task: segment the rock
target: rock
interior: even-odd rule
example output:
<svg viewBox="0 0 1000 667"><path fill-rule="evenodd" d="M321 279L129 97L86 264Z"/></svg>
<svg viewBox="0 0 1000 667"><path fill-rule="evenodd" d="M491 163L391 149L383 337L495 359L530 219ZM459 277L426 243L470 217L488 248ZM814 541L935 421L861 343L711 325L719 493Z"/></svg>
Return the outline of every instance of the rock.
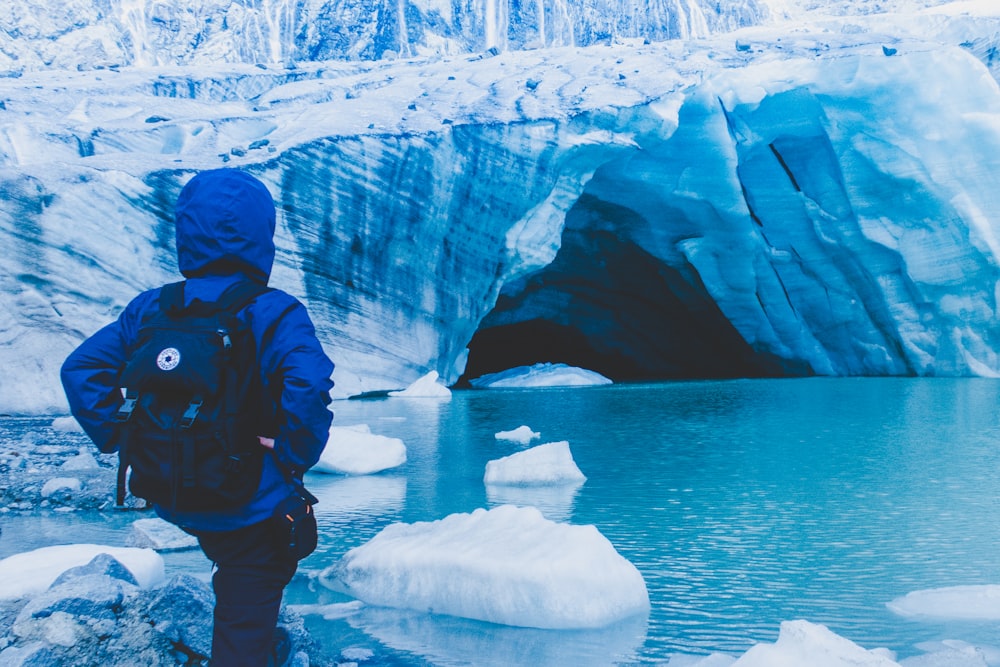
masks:
<svg viewBox="0 0 1000 667"><path fill-rule="evenodd" d="M211 651L214 601L214 596L208 584L188 575L177 575L158 591L145 609L145 613L156 632L166 637L173 644L182 646L197 656L207 657Z"/></svg>
<svg viewBox="0 0 1000 667"><path fill-rule="evenodd" d="M0 667L57 667L63 664L54 653L53 649L42 642L34 642L22 647L12 646L0 651Z"/></svg>
<svg viewBox="0 0 1000 667"><path fill-rule="evenodd" d="M83 429L76 420L76 419L71 416L66 416L53 419L51 426L52 429L58 432L77 433L83 433Z"/></svg>
<svg viewBox="0 0 1000 667"><path fill-rule="evenodd" d="M41 490L41 496L51 502L63 504L70 502L83 488L82 482L78 478L72 477L58 477L51 479L44 484Z"/></svg>
<svg viewBox="0 0 1000 667"><path fill-rule="evenodd" d="M70 568L65 571L56 578L51 585L50 589L61 585L74 578L91 575L104 575L138 587L138 581L126 566L109 554L105 553L100 553L87 564Z"/></svg>
<svg viewBox="0 0 1000 667"><path fill-rule="evenodd" d="M71 457L62 463L61 470L90 470L99 469L100 467L95 457L87 450L83 450L78 455Z"/></svg>
<svg viewBox="0 0 1000 667"><path fill-rule="evenodd" d="M117 617L124 608L126 599L135 597L140 589L131 574L120 562L105 554L100 554L85 565L68 570L58 577L46 591L32 599L23 607L13 624L13 633L22 639L39 639L62 647L72 647L82 640L108 637L115 632Z"/></svg>

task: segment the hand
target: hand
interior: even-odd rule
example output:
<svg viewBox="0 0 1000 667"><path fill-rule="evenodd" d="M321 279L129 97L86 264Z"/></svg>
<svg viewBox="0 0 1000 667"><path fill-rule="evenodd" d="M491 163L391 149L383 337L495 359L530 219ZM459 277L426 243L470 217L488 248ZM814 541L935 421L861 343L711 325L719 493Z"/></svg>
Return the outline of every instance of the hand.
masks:
<svg viewBox="0 0 1000 667"><path fill-rule="evenodd" d="M269 438L262 436L258 436L258 440L259 444L266 448L273 450L274 448L274 438Z"/></svg>

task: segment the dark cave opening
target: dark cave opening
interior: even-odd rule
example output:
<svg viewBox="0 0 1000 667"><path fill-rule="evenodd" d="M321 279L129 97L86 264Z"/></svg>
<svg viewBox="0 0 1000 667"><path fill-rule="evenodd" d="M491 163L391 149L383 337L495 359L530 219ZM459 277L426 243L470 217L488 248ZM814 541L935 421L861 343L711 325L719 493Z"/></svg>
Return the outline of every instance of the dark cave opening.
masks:
<svg viewBox="0 0 1000 667"><path fill-rule="evenodd" d="M540 271L505 286L493 311L485 318L470 343L467 367L458 384L465 387L471 379L519 366L543 362L562 363L596 371L616 382L747 377L772 377L800 374L777 360L754 350L720 311L692 265L670 266L643 250L622 231L636 217L635 213L584 195L567 216L561 247L553 262Z"/></svg>

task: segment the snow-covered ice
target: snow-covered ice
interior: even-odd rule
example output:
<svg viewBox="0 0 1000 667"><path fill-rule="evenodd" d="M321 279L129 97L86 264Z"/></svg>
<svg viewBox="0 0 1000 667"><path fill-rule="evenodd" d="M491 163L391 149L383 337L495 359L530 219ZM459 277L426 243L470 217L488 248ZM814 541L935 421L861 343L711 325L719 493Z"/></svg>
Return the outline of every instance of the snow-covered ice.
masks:
<svg viewBox="0 0 1000 667"><path fill-rule="evenodd" d="M406 462L406 447L402 440L372 433L368 424L347 426L337 426L331 427L328 441L318 462L311 470L315 472L360 475L372 474L400 466Z"/></svg>
<svg viewBox="0 0 1000 667"><path fill-rule="evenodd" d="M445 614L507 625L542 628L597 628L649 611L649 597L642 576L595 527L554 523L535 509L503 506L490 510L478 509L469 514L452 514L439 521L391 524L368 542L349 551L325 576L342 584L351 595L369 604Z"/></svg>
<svg viewBox="0 0 1000 667"><path fill-rule="evenodd" d="M539 445L505 457L487 462L483 481L488 485L511 485L518 486L576 484L582 483L586 478L574 460L567 440Z"/></svg>
<svg viewBox="0 0 1000 667"><path fill-rule="evenodd" d="M0 561L0 599L13 599L38 594L46 590L61 573L70 568L85 565L100 553L106 553L118 560L128 569L143 588L151 588L163 582L165 575L164 560L155 550L142 548L116 547L91 544L68 544L45 547L10 556Z"/></svg>
<svg viewBox="0 0 1000 667"><path fill-rule="evenodd" d="M611 380L596 372L559 363L538 363L530 366L522 366L495 373L487 374L471 380L470 384L474 387L483 389L498 388L537 387L592 386L611 384Z"/></svg>

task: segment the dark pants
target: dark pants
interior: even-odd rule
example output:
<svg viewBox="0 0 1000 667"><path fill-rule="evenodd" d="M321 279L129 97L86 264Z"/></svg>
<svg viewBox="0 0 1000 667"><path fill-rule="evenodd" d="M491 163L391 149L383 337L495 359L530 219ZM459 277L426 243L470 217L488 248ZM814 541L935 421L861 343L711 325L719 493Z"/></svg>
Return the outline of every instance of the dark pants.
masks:
<svg viewBox="0 0 1000 667"><path fill-rule="evenodd" d="M228 532L201 532L197 534L202 550L217 566L212 581L216 597L211 667L265 667L271 655L274 631L276 627L284 588L290 581L297 567L297 561L280 539L280 528L273 519Z"/></svg>

